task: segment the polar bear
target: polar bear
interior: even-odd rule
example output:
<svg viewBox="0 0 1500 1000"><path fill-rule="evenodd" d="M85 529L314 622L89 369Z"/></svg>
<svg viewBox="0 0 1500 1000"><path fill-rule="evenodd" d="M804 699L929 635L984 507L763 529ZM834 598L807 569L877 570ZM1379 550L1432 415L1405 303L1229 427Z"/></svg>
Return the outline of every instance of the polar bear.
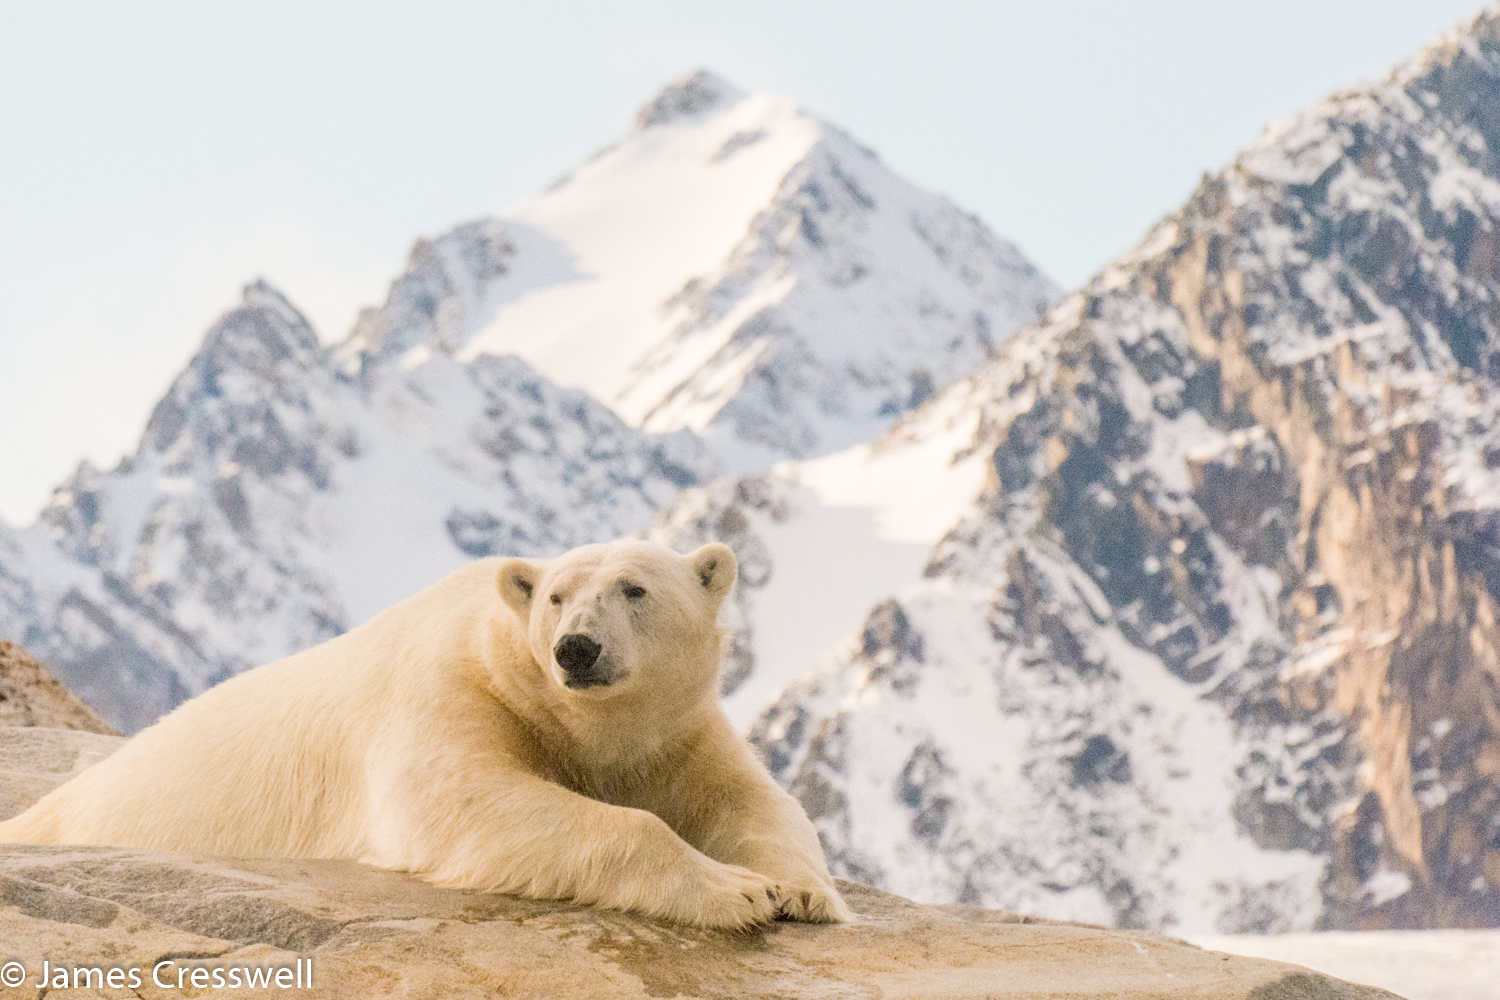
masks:
<svg viewBox="0 0 1500 1000"><path fill-rule="evenodd" d="M736 577L736 559L725 545L710 544L685 557L653 543L631 541L581 547L553 560L478 560L337 639L230 679L185 704L0 828L0 842L99 844L265 857L346 858L417 874L437 884L593 904L701 927L745 928L779 917L828 923L851 918L828 872L815 830L797 802L776 785L716 704L716 682L724 640L716 616Z"/></svg>

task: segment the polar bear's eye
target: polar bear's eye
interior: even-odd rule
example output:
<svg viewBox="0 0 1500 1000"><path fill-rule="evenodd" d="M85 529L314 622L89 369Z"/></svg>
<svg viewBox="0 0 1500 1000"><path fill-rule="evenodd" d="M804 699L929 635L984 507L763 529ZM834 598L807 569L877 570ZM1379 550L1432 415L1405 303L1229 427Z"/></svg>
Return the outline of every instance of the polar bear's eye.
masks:
<svg viewBox="0 0 1500 1000"><path fill-rule="evenodd" d="M550 596L550 601L552 605L559 605L562 603L562 599L560 595L555 593Z"/></svg>
<svg viewBox="0 0 1500 1000"><path fill-rule="evenodd" d="M625 583L622 586L623 595L629 600L633 601L638 600L646 595L646 590L638 585L631 583Z"/></svg>

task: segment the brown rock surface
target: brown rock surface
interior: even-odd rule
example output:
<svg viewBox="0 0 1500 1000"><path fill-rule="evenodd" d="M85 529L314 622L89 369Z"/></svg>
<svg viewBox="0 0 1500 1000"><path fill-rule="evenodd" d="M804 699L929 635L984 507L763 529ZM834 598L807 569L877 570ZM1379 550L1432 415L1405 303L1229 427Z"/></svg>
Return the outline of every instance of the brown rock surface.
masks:
<svg viewBox="0 0 1500 1000"><path fill-rule="evenodd" d="M1393 995L1284 964L1211 952L1153 933L1044 922L971 907L928 907L850 882L840 887L861 918L848 926L779 923L761 932L739 935L680 928L612 912L434 887L411 877L342 861L238 860L99 847L12 846L0 849L0 940L6 941L4 959L26 967L25 983L13 995L35 995L43 969L100 980L110 969L137 970L139 997L262 994L266 991L178 987L177 970L241 968L294 967L299 960L312 959L313 987L305 995L333 997L933 997L1181 997L1244 1000L1364 1000ZM0 785L12 810L121 741L86 733L14 729L0 732ZM131 995L107 988L87 995ZM31 766L26 783L14 779Z"/></svg>
<svg viewBox="0 0 1500 1000"><path fill-rule="evenodd" d="M836 874L1001 905L1076 907L1081 899L1118 926L1183 927L1202 921L1223 931L1500 927L1500 199L1451 199L1456 185L1500 183L1500 6L1492 6L1378 83L1348 89L1273 128L1039 326L1013 336L939 407L984 408L971 447L994 463L981 503L938 544L920 582L870 612L861 637L784 691L751 732L774 772L812 814ZM1230 836L1213 845L1227 861L1208 881L1178 862L1207 844L1180 840L1195 793L1165 793L1211 766L1166 726L1168 690L1199 701L1180 718L1225 718L1234 728L1232 834L1252 837L1270 864L1231 870ZM1019 776L993 780L937 706L956 685L1006 709L995 719ZM677 523L718 529L755 505L748 489L708 517L685 514ZM875 447L895 449L932 434L913 417ZM1293 850L1324 861L1322 873L1285 873ZM1144 687L1157 664L1181 683ZM873 822L848 802L880 798ZM880 764L859 748L882 745ZM1044 812L1060 818L1033 834Z"/></svg>
<svg viewBox="0 0 1500 1000"><path fill-rule="evenodd" d="M0 726L17 726L68 729L117 736L116 731L88 706L70 692L38 661L21 646L0 638Z"/></svg>
<svg viewBox="0 0 1500 1000"><path fill-rule="evenodd" d="M19 813L53 788L110 754L124 742L123 738L75 730L40 728L0 728L0 818L9 818Z"/></svg>

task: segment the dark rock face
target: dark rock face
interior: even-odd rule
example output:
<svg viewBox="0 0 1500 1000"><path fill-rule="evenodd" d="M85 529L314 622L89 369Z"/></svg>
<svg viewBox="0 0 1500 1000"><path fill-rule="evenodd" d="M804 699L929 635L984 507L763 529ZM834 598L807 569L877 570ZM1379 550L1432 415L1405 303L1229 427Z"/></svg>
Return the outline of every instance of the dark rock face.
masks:
<svg viewBox="0 0 1500 1000"><path fill-rule="evenodd" d="M1500 279L1487 256L1500 209L1476 193L1495 178L1500 132L1485 109L1500 106L1500 19L1486 14L1453 41L1438 44L1376 91L1338 97L1249 150L1230 173L1206 183L1181 215L1170 247L1142 267L1135 280L1180 317L1182 334L1161 351L1219 368L1219 394L1196 409L1211 426L1252 432L1260 454L1232 456L1234 475L1203 464L1194 498L1209 527L1246 559L1278 572L1282 629L1291 661L1263 697L1274 698L1292 728L1323 726L1322 748L1291 772L1275 776L1300 791L1319 819L1293 840L1331 851L1324 920L1331 926L1455 926L1500 924L1500 846L1493 839L1500 784L1479 772L1478 761L1500 752L1500 678L1493 592L1482 574L1461 568L1484 560L1470 514L1496 502L1489 469L1475 459L1494 445L1500 370ZM1405 892L1369 888L1377 878L1411 884ZM1334 800L1359 803L1351 813L1332 809ZM1106 298L1089 307L1109 315Z"/></svg>
<svg viewBox="0 0 1500 1000"><path fill-rule="evenodd" d="M698 69L673 82L637 113L636 125L639 130L666 125L702 114L739 98L744 95L726 81L710 71Z"/></svg>
<svg viewBox="0 0 1500 1000"><path fill-rule="evenodd" d="M825 845L843 872L871 873L903 893L1054 912L1094 912L1116 924L1219 928L1500 926L1500 633L1496 629L1500 429L1500 114L1500 15L1488 11L1375 86L1345 92L1274 128L1039 327L1016 336L961 391L988 395L974 446L992 452L994 477L974 512L937 547L924 582L900 597L902 644L923 649L920 673L879 668L862 650L788 690L755 732L780 780L816 803ZM1177 865L1195 842L1180 831L1195 806L1222 794L1194 777L1220 767L1230 822L1197 843L1254 844L1260 859L1208 886ZM946 722L958 708L944 688L993 705L993 755ZM901 830L855 796L888 796L887 812L933 801L960 786L946 812ZM1218 727L1231 753L1221 764L1184 735L1196 721ZM1276 858L1318 859L1313 867L1278 868Z"/></svg>

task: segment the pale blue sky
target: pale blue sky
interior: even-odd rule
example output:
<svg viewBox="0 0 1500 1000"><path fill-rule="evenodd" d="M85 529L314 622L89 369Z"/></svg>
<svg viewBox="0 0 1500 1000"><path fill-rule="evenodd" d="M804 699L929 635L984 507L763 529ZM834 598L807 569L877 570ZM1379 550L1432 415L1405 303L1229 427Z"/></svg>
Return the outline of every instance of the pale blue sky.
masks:
<svg viewBox="0 0 1500 1000"><path fill-rule="evenodd" d="M0 0L0 490L0 518L28 524L57 482L84 456L108 466L133 445L151 407L214 319L255 275L266 275L307 311L327 340L343 336L358 305L378 302L414 239L520 200L626 129L636 107L685 69L706 65L745 88L786 94L851 132L906 177L975 211L1065 285L1077 284L1139 236L1271 121L1301 109L1337 87L1382 75L1430 38L1478 9L1473 0L1320 0L967 3L650 2L627 4L464 2L21 2Z"/></svg>

